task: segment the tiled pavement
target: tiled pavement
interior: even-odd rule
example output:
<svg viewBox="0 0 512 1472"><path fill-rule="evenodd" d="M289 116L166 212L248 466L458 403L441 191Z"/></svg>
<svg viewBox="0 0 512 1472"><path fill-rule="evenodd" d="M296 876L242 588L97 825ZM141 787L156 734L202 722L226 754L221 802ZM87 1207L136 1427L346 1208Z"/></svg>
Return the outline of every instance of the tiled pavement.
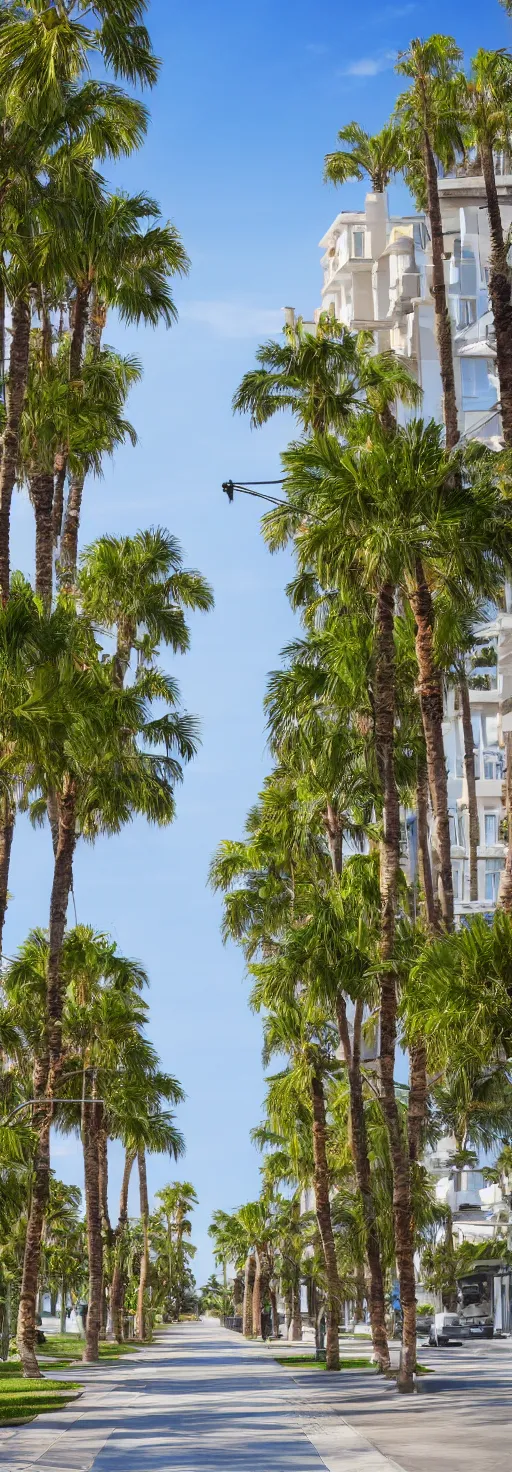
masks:
<svg viewBox="0 0 512 1472"><path fill-rule="evenodd" d="M400 1398L393 1385L349 1371L333 1378L321 1372L281 1368L274 1362L271 1346L251 1345L213 1324L177 1325L140 1354L100 1367L82 1367L72 1374L85 1385L84 1398L64 1411L42 1416L30 1426L0 1430L0 1472L322 1472L442 1472L512 1472L512 1350L507 1342L420 1354L437 1369L435 1376L423 1378L419 1396Z"/></svg>
<svg viewBox="0 0 512 1472"><path fill-rule="evenodd" d="M0 1431L0 1472L125 1472L319 1472L327 1467L333 1472L388 1472L397 1466L375 1450L359 1432L346 1425L329 1406L325 1414L313 1388L306 1391L289 1372L278 1366L265 1348L246 1344L237 1336L208 1323L177 1326L159 1338L153 1346L113 1364L73 1369L73 1376L86 1386L84 1398L64 1411L41 1416L29 1426Z"/></svg>

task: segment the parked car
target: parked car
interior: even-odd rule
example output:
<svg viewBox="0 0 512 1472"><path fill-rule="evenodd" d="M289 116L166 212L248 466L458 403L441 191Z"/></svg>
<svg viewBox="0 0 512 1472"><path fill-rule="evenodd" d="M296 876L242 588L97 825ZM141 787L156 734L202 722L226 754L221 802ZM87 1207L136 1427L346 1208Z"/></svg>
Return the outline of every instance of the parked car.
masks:
<svg viewBox="0 0 512 1472"><path fill-rule="evenodd" d="M494 1333L493 1320L487 1317L477 1318L473 1317L469 1319L454 1313L442 1312L436 1314L429 1332L429 1345L441 1347L450 1344L462 1344L463 1341L475 1338L491 1339Z"/></svg>

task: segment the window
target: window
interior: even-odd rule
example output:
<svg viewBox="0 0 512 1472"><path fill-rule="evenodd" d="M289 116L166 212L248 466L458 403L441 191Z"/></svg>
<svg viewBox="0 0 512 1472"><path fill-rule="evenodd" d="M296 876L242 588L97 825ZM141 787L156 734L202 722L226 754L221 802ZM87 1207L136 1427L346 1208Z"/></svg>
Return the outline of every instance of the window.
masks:
<svg viewBox="0 0 512 1472"><path fill-rule="evenodd" d="M457 865L452 870L453 888L453 895L455 900L458 900L460 897L460 871Z"/></svg>
<svg viewBox="0 0 512 1472"><path fill-rule="evenodd" d="M484 753L484 780L500 780L503 772L503 763L501 755L502 754L488 753Z"/></svg>
<svg viewBox="0 0 512 1472"><path fill-rule="evenodd" d="M496 399L495 391L490 382L489 377L490 359L469 356L460 358L462 386L462 408L468 410L491 408Z"/></svg>
<svg viewBox="0 0 512 1472"><path fill-rule="evenodd" d="M458 812L456 816L456 820L457 838L459 846L465 848L465 818L463 812Z"/></svg>
<svg viewBox="0 0 512 1472"><path fill-rule="evenodd" d="M413 236L414 242L421 250L425 249L429 237L426 226L424 222L415 222L413 228Z"/></svg>
<svg viewBox="0 0 512 1472"><path fill-rule="evenodd" d="M498 840L498 818L496 813L485 813L485 846L495 845Z"/></svg>
<svg viewBox="0 0 512 1472"><path fill-rule="evenodd" d="M476 320L476 299L472 297L460 297L457 303L457 324L460 328L464 328L473 324Z"/></svg>
<svg viewBox="0 0 512 1472"><path fill-rule="evenodd" d="M353 251L353 256L357 259L363 259L365 254L365 231L362 229L354 229L352 233Z"/></svg>
<svg viewBox="0 0 512 1472"><path fill-rule="evenodd" d="M498 715L485 715L485 726L484 745L490 747L498 743Z"/></svg>
<svg viewBox="0 0 512 1472"><path fill-rule="evenodd" d="M504 866L504 861L500 859L487 859L485 862L485 900L494 904L497 902L500 877L501 872Z"/></svg>

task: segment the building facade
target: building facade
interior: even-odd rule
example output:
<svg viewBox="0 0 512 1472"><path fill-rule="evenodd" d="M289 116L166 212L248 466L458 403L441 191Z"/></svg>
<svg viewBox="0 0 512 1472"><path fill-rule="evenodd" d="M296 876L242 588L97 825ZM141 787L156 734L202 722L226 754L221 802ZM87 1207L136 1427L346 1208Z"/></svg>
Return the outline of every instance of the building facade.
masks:
<svg viewBox="0 0 512 1472"><path fill-rule="evenodd" d="M423 390L422 417L442 421L442 394L431 289L432 267L428 218L421 214L390 216L387 195L370 193L361 212L339 212L320 242L323 274L322 303L315 316L327 311L355 331L372 330L377 351L392 350L405 362ZM468 796L464 768L464 744L459 693L456 684L446 689L444 735L448 776L455 911L459 921L475 912L492 917L506 852L505 774L507 733L512 731L512 588L505 589L504 606L479 630L468 676L474 743L479 830L477 899L470 899ZM451 322L459 427L462 438L478 437L497 450L502 446L494 328L488 293L490 242L484 182L471 163L465 173L458 171L439 180L445 247L445 278ZM512 1239L512 1198L497 1185L486 1185L481 1169L453 1167L454 1141L445 1138L425 1160L435 1182L436 1198L452 1208L455 1243L465 1240L478 1245L497 1236ZM508 158L496 158L498 189L504 230L512 230L512 170ZM412 881L417 873L416 815L404 816L402 840L403 862Z"/></svg>
<svg viewBox="0 0 512 1472"><path fill-rule="evenodd" d="M387 194L369 193L363 211L339 213L321 240L323 278L321 311L328 311L353 330L372 330L378 351L392 350L406 363L424 391L421 413L425 419L442 419L442 399L431 290L432 269L428 218L421 214L390 216ZM446 691L444 736L448 772L455 908L457 917L477 912L490 915L495 907L506 848L504 792L505 734L512 729L512 590L507 590L504 608L481 631L469 680L474 741L480 842L478 850L478 898L470 900L468 808L461 709L456 685ZM501 444L495 343L488 293L490 241L484 182L471 164L465 174L458 171L439 180L445 244L445 279L451 320L459 425L462 437L479 437L498 450ZM512 174L507 157L496 158L500 204L505 232L512 228ZM403 825L403 858L411 876L416 866L415 818L412 814Z"/></svg>

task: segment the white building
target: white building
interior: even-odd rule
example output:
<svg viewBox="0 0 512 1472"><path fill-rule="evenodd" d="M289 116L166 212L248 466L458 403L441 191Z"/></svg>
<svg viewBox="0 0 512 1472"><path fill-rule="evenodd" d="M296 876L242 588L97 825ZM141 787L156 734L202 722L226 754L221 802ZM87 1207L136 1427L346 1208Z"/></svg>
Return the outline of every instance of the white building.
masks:
<svg viewBox="0 0 512 1472"><path fill-rule="evenodd" d="M373 330L377 351L392 350L404 360L423 389L422 417L442 420L442 400L431 288L432 268L428 217L421 214L390 216L387 195L369 193L362 212L339 212L321 241L323 278L321 311L329 311L353 330ZM512 729L512 589L507 589L505 609L481 629L480 656L470 679L480 840L478 851L478 900L470 901L468 811L462 723L456 687L446 692L444 733L451 821L455 910L458 917L477 912L490 915L495 907L506 848L504 792L505 734ZM471 164L466 174L460 171L439 180L445 247L445 276L452 331L460 435L481 438L497 449L502 444L493 321L488 296L490 241L484 182ZM426 1161L436 1180L436 1195L453 1209L455 1239L479 1243L504 1233L512 1214L498 1186L486 1186L480 1168L456 1170L449 1163L455 1143L446 1139ZM509 159L496 158L499 197L505 232L512 228L512 176ZM411 814L404 823L404 858L411 873L416 865L415 819Z"/></svg>
<svg viewBox="0 0 512 1472"><path fill-rule="evenodd" d="M378 351L391 349L405 361L423 389L422 416L442 418L441 382L434 327L434 308L430 289L432 269L428 217L420 214L390 216L387 194L369 194L363 212L340 212L321 240L323 279L321 311L330 311L354 330L372 329ZM478 901L469 899L469 841L466 781L464 775L462 722L456 688L447 692L444 730L452 830L455 914L491 913L495 905L505 853L504 809L504 735L512 726L512 602L510 598L506 610L482 630L482 648L490 649L490 663L474 671L470 692L475 746L480 842L478 852ZM493 325L488 296L490 242L484 183L470 166L469 171L439 179L445 241L446 283L452 326L455 378L461 435L481 437L497 448L501 442ZM512 176L507 158L497 158L498 188L505 231L512 227ZM412 864L415 860L414 819L406 823L404 842Z"/></svg>

